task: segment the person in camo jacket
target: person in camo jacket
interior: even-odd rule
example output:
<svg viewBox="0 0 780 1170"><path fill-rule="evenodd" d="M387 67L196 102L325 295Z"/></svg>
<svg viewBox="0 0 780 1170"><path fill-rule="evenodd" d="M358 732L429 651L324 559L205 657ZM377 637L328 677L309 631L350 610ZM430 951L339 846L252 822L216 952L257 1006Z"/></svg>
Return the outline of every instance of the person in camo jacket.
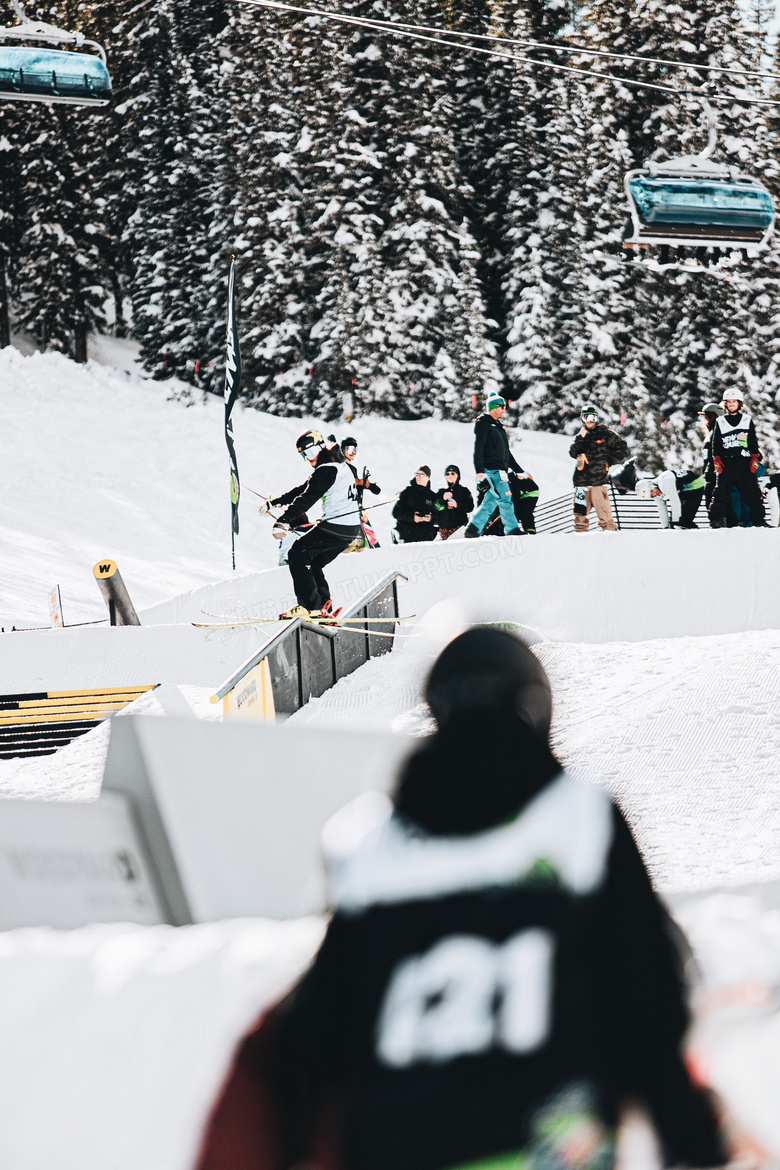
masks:
<svg viewBox="0 0 780 1170"><path fill-rule="evenodd" d="M624 440L600 422L597 408L591 404L584 406L581 415L583 426L571 445L569 455L577 461L573 478L574 488L573 508L575 532L587 532L589 528L588 512L594 507L598 518L599 527L603 530L615 531L616 527L611 511L608 482L610 466L623 463L628 456L628 447Z"/></svg>

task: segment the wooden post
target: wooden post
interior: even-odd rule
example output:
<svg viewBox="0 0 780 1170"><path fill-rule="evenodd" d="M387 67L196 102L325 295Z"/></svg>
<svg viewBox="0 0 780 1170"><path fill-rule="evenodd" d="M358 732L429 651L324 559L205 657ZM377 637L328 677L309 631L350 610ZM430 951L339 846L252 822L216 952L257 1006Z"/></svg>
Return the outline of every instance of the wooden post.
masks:
<svg viewBox="0 0 780 1170"><path fill-rule="evenodd" d="M98 562L94 565L93 572L109 611L109 621L112 626L141 625L136 612L115 562L107 559Z"/></svg>

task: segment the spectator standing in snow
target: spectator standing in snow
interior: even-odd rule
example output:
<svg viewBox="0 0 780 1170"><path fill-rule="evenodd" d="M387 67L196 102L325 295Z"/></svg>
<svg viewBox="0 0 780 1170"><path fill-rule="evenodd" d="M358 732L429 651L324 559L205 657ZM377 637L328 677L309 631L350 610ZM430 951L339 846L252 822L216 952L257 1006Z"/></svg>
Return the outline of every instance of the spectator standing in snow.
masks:
<svg viewBox="0 0 780 1170"><path fill-rule="evenodd" d="M735 526L737 522L731 503L732 492L736 488L742 500L747 506L753 526L767 527L763 501L756 477L759 464L759 448L753 419L742 409L744 404L735 391L731 393L723 401L724 414L716 420L712 435L712 459L717 481L709 511L711 527Z"/></svg>
<svg viewBox="0 0 780 1170"><path fill-rule="evenodd" d="M708 510L710 506L716 483L716 477L712 457L712 434L718 418L722 416L724 412L723 407L716 403L705 403L698 413L701 418L704 432L704 441L702 450L703 464L703 473L705 480L705 503Z"/></svg>
<svg viewBox="0 0 780 1170"><path fill-rule="evenodd" d="M692 529L697 527L694 521L705 490L705 477L694 472L675 472L668 469L653 479L638 480L635 490L638 497L642 499L655 498L663 507L663 511L659 508L664 526Z"/></svg>
<svg viewBox="0 0 780 1170"><path fill-rule="evenodd" d="M608 482L610 465L623 463L628 458L628 448L625 441L599 421L599 415L595 406L586 404L581 413L583 426L571 445L569 455L577 461L573 479L575 489L573 498L574 526L575 532L587 532L589 528L588 514L593 507L596 511L599 527L603 530L615 531L616 527L611 511Z"/></svg>
<svg viewBox="0 0 780 1170"><path fill-rule="evenodd" d="M433 520L435 505L435 495L430 486L430 468L426 465L421 465L414 477L402 491L393 510L393 515L396 520L399 538L403 543L429 541L435 539L436 527Z"/></svg>
<svg viewBox="0 0 780 1170"><path fill-rule="evenodd" d="M482 535L494 511L498 508L506 536L522 535L513 508L509 477L510 470L522 474L523 470L511 452L507 435L501 421L506 411L506 402L500 395L492 394L487 399L485 412L478 419L475 425L474 464L478 482L478 489L484 492L483 500L464 532L465 538L475 538Z"/></svg>
<svg viewBox="0 0 780 1170"><path fill-rule="evenodd" d="M362 472L359 476L356 462L357 442L353 437L349 436L342 440L341 449L346 462L354 473L360 507L363 507L363 496L365 491L370 491L373 495L378 495L382 489L378 485L370 480L370 471L364 467Z"/></svg>
<svg viewBox="0 0 780 1170"><path fill-rule="evenodd" d="M461 483L460 471L457 465L449 464L445 470L445 486L437 491L435 503L435 520L439 530L440 539L445 540L467 524L469 516L474 507L473 497L469 489Z"/></svg>
<svg viewBox="0 0 780 1170"><path fill-rule="evenodd" d="M478 627L456 638L440 655L428 679L426 696L439 730L423 741L401 772L393 805L378 793L365 794L335 816L324 833L334 911L319 953L298 986L243 1047L211 1126L199 1170L314 1164L346 1170L439 1170L525 1166L539 1170L610 1170L614 1162L614 1129L627 1103L643 1105L657 1132L665 1166L720 1166L727 1158L708 1100L691 1084L680 1051L689 1018L671 921L655 893L625 818L604 790L568 778L549 747L552 702L547 675L526 645L506 632ZM483 738L474 731L490 727L489 763ZM219 1149L232 1150L233 1164L219 1161Z"/></svg>

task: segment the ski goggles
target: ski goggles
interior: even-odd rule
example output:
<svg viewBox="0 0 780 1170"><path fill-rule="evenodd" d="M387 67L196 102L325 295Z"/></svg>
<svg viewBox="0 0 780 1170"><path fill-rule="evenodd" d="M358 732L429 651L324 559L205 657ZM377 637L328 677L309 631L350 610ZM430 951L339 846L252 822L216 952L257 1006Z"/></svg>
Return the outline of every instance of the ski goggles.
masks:
<svg viewBox="0 0 780 1170"><path fill-rule="evenodd" d="M351 444L346 444L342 449L344 454L355 454L358 446Z"/></svg>
<svg viewBox="0 0 780 1170"><path fill-rule="evenodd" d="M318 455L325 447L324 442L311 444L311 445L305 448L301 449L300 454L306 460L310 460Z"/></svg>

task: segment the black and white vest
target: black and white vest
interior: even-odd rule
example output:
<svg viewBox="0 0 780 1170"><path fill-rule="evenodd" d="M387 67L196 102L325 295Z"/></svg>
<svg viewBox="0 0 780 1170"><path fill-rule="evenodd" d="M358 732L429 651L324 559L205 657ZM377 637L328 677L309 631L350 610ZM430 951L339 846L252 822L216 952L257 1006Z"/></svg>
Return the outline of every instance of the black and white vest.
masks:
<svg viewBox="0 0 780 1170"><path fill-rule="evenodd" d="M715 424L719 431L725 454L734 454L738 452L749 459L750 453L748 448L749 438L749 431L752 421L748 414L743 412L739 423L735 426L730 423L727 415L719 417Z"/></svg>
<svg viewBox="0 0 780 1170"><path fill-rule="evenodd" d="M360 515L354 474L347 463L335 464L337 473L335 481L322 498L322 519L343 527L358 526L360 522Z"/></svg>

